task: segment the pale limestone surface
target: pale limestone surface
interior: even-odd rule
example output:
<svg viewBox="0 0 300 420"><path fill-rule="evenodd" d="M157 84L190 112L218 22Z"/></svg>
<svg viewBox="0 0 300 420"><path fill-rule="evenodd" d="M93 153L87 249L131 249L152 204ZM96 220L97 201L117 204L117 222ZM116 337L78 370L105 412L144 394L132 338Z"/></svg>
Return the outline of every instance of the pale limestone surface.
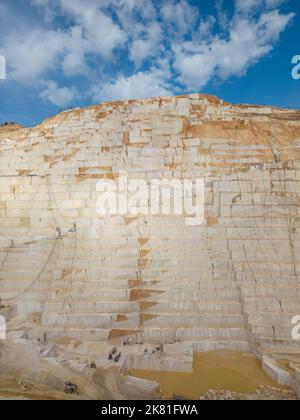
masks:
<svg viewBox="0 0 300 420"><path fill-rule="evenodd" d="M300 174L300 112L266 107L234 106L210 96L192 95L173 98L155 98L139 101L108 103L88 108L67 111L32 129L11 126L0 128L0 294L2 305L11 306L10 313L14 327L36 313L35 324L28 326L28 336L49 341L64 337L85 341L87 348L100 340L106 348L128 336L140 346L124 348L125 363L131 367L178 369L191 369L193 351L228 350L252 351L259 355L300 364L300 343L291 338L291 318L300 314L300 235L299 202ZM97 212L97 181L105 179L116 179L125 171L130 179L138 177L149 181L153 178L187 178L204 177L206 194L205 221L202 226L186 226L184 216L143 216L132 218L119 215L100 218ZM154 356L145 358L141 347L160 343L167 345L163 359Z"/></svg>

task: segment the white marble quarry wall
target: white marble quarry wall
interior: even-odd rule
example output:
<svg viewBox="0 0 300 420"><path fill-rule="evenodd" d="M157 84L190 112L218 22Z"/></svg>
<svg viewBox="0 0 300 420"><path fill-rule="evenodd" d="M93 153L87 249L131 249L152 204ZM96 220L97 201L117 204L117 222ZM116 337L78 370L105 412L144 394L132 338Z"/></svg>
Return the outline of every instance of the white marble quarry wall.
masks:
<svg viewBox="0 0 300 420"><path fill-rule="evenodd" d="M202 94L170 98L155 98L138 101L107 103L87 108L67 111L31 129L14 126L0 127L0 296L2 305L16 305L17 317L41 313L40 323L36 325L33 335L46 334L50 338L65 336L90 340L113 340L122 337L135 337L138 341L175 343L190 342L197 351L221 349L255 350L300 362L299 344L291 339L291 318L300 313L300 231L299 198L300 176L300 112L273 108L230 104ZM183 179L200 177L205 179L205 220L201 226L186 226L184 215L145 215L136 217L119 214L100 218L97 208L99 180L117 180L124 173L131 179L139 178L150 182L152 178Z"/></svg>

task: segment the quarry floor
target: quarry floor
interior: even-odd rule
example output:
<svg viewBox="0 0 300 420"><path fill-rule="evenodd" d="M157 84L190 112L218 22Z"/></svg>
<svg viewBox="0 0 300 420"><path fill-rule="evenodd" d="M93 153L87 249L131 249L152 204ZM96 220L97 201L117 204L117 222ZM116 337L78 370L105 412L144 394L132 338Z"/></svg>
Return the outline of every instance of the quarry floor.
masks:
<svg viewBox="0 0 300 420"><path fill-rule="evenodd" d="M172 399L175 395L189 399L204 400L296 400L297 398L293 391L278 385L263 372L258 361L250 354L230 352L206 353L199 353L194 355L194 367L193 372L167 372L135 370L122 370L117 367L101 368L91 368L91 360L79 358L71 360L61 354L57 357L51 356L51 347L45 348L29 340L22 340L14 337L0 343L0 400L11 399L15 400L26 399L37 400L41 399L54 400L76 399L105 400ZM68 380L78 386L78 394L68 395L64 393L64 385Z"/></svg>

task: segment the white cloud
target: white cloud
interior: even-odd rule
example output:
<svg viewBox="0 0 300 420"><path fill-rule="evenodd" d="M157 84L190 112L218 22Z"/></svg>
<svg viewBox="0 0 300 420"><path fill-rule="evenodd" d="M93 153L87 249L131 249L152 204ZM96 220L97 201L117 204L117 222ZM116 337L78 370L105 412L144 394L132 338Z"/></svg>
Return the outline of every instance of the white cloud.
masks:
<svg viewBox="0 0 300 420"><path fill-rule="evenodd" d="M225 80L231 77L244 75L250 67L271 52L294 14L283 14L277 8L287 0L235 0L235 10L232 16L224 10L222 0L216 0L217 12L215 16L201 14L198 7L193 7L188 0L165 0L160 3L152 0L30 0L30 4L39 9L40 23L29 14L20 25L12 24L5 37L5 48L0 48L6 57L9 69L9 77L29 86L44 99L63 107L77 98L79 94L75 89L60 86L70 85L68 78L80 75L83 79L91 97L98 101L106 99L122 99L171 94L181 89L199 91L215 78ZM11 22L14 10L0 4L0 12L5 14L5 21ZM0 35L8 29L0 28Z"/></svg>
<svg viewBox="0 0 300 420"><path fill-rule="evenodd" d="M36 6L41 7L49 7L51 3L51 0L30 0L30 3Z"/></svg>
<svg viewBox="0 0 300 420"><path fill-rule="evenodd" d="M271 8L275 8L286 2L288 0L265 0L266 2L266 7Z"/></svg>
<svg viewBox="0 0 300 420"><path fill-rule="evenodd" d="M242 76L249 68L272 50L281 33L286 27L294 15L293 14L285 15L280 14L278 10L262 14L257 20L251 20L243 17L239 19L235 17L227 39L216 36L208 43L188 42L173 46L176 58L175 67L180 74L179 81L189 89L199 90L203 88L213 77L218 77L224 80L234 76Z"/></svg>
<svg viewBox="0 0 300 420"><path fill-rule="evenodd" d="M138 99L155 96L165 96L172 95L172 90L167 80L165 71L157 68L154 68L146 72L139 72L129 77L119 76L115 82L105 83L98 88L93 90L93 94L94 100L99 102L109 100L117 100Z"/></svg>
<svg viewBox="0 0 300 420"><path fill-rule="evenodd" d="M191 4L184 0L176 1L178 0L168 0L163 2L162 8L161 10L163 19L166 23L172 27L174 33L176 33L182 36L189 32L193 30L195 24L199 16L199 9L195 7L191 6Z"/></svg>
<svg viewBox="0 0 300 420"><path fill-rule="evenodd" d="M101 0L101 7L108 12L114 12L118 18L121 27L125 30L127 34L133 37L133 38L145 29L145 22L148 22L157 20L157 11L154 4L153 0Z"/></svg>
<svg viewBox="0 0 300 420"><path fill-rule="evenodd" d="M14 31L6 37L6 43L5 54L11 67L10 77L22 83L32 83L44 78L52 71L57 70L61 67L65 76L71 76L79 74L89 74L89 69L86 58L90 54L105 60L110 58L114 49L123 45L126 40L126 34L113 21L111 17L105 15L98 7L98 3L92 0L60 0L60 4L64 13L68 14L68 19L74 21L72 26L66 28L49 30L43 29L38 25L32 28L28 27L21 31ZM35 4L41 7L50 8L48 0L30 0ZM55 12L59 12L56 7Z"/></svg>
<svg viewBox="0 0 300 420"><path fill-rule="evenodd" d="M46 100L58 107L63 107L72 103L75 99L77 94L75 90L67 87L59 87L56 81L50 80L45 83L46 87L41 91L40 96L43 100Z"/></svg>
<svg viewBox="0 0 300 420"><path fill-rule="evenodd" d="M138 69L142 64L143 64L144 60L159 56L163 48L162 46L163 40L163 33L160 25L156 22L150 24L145 35L145 38L141 38L133 40L130 49L130 58L135 64Z"/></svg>
<svg viewBox="0 0 300 420"><path fill-rule="evenodd" d="M88 42L83 36L83 29L79 26L74 26L70 31L69 37L67 43L68 47L67 52L62 61L62 65L63 71L65 76L85 75L89 74L89 68L86 59L86 54L89 48L88 46Z"/></svg>
<svg viewBox="0 0 300 420"><path fill-rule="evenodd" d="M249 13L251 10L255 9L255 11L258 11L261 7L263 3L264 0L236 0L236 10L239 12Z"/></svg>
<svg viewBox="0 0 300 420"><path fill-rule="evenodd" d="M84 37L88 42L86 44L87 52L101 55L102 57L109 58L115 48L123 46L127 39L127 35L113 20L110 16L105 14L99 7L100 3L93 0L60 0L60 4L63 11L67 14L69 19L73 18L77 24L83 29Z"/></svg>
<svg viewBox="0 0 300 420"><path fill-rule="evenodd" d="M196 39L199 37L202 38L206 38L207 41L213 32L214 25L216 24L216 18L212 16L210 16L206 19L204 19L200 21L199 28L197 32L195 32L193 38Z"/></svg>
<svg viewBox="0 0 300 420"><path fill-rule="evenodd" d="M35 28L26 35L20 34L14 34L8 38L6 45L5 52L9 66L11 66L10 77L22 83L37 83L38 85L39 80L44 74L47 71L55 70L59 64L59 57L62 56L65 51L68 40L68 35L62 31L43 31Z"/></svg>
<svg viewBox="0 0 300 420"><path fill-rule="evenodd" d="M30 0L31 5L35 6L39 9L43 11L43 13L44 17L47 22L51 22L55 16L55 10L56 0Z"/></svg>
<svg viewBox="0 0 300 420"><path fill-rule="evenodd" d="M236 10L239 12L249 13L251 11L256 12L254 13L261 12L261 8L273 9L279 6L287 1L288 0L236 0Z"/></svg>

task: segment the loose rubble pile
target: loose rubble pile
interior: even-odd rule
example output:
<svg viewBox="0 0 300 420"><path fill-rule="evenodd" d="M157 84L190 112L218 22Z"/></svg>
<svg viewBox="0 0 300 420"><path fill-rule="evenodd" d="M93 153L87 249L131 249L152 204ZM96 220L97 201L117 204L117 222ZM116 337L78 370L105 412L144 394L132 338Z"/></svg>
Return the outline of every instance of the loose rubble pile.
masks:
<svg viewBox="0 0 300 420"><path fill-rule="evenodd" d="M227 400L267 400L265 401L272 400L298 400L297 396L293 391L289 390L278 389L273 387L260 387L255 393L251 394L243 394L234 392L226 391L209 390L205 395L201 396L200 400L222 401Z"/></svg>

